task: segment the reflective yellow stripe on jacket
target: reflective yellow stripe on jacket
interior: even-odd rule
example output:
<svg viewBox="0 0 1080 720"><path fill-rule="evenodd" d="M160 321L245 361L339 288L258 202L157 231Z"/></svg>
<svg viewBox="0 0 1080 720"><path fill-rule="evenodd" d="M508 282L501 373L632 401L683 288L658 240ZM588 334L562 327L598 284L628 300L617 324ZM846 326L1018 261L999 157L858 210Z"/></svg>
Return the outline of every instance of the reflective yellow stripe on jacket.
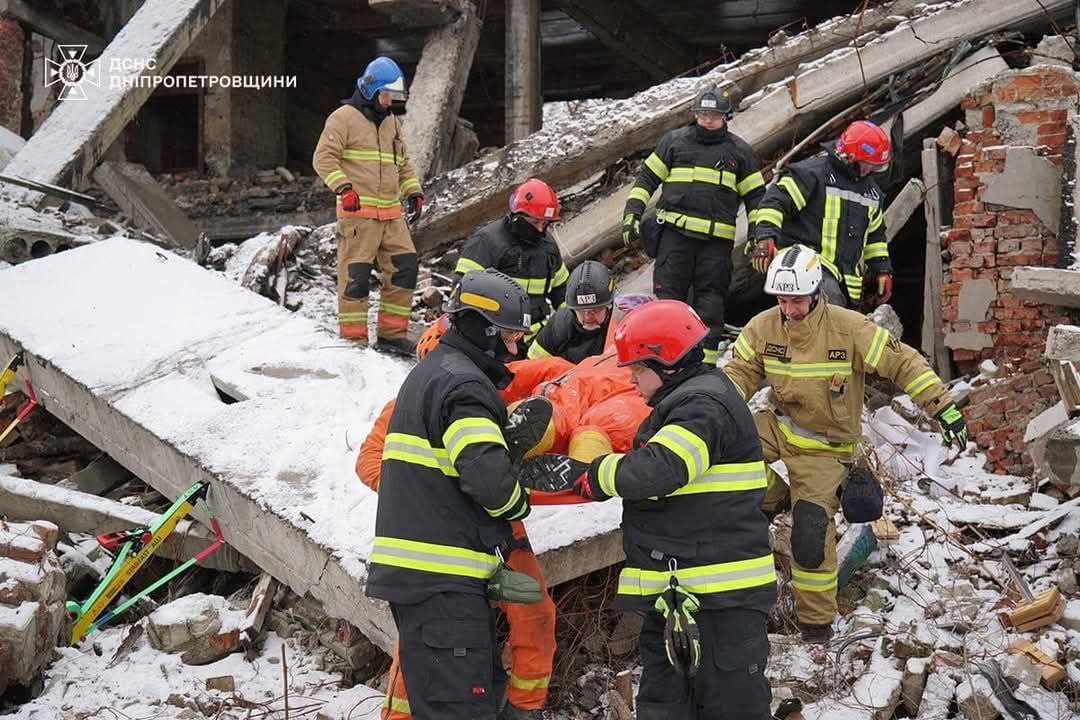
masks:
<svg viewBox="0 0 1080 720"><path fill-rule="evenodd" d="M777 580L772 553L757 558L693 567L679 567L675 572L680 587L694 594L705 594L739 590L772 584ZM620 574L617 592L621 595L642 596L658 595L667 588L672 574L669 570L656 571L625 567Z"/></svg>
<svg viewBox="0 0 1080 720"><path fill-rule="evenodd" d="M830 377L834 375L845 375L849 376L853 373L851 363L844 361L835 361L816 363L805 363L787 362L771 357L764 357L763 363L766 373L798 378L815 377Z"/></svg>
<svg viewBox="0 0 1080 720"><path fill-rule="evenodd" d="M735 225L714 221L707 218L694 217L670 210L657 210L657 221L672 224L676 227L703 234L710 235L726 239L735 239Z"/></svg>
<svg viewBox="0 0 1080 720"><path fill-rule="evenodd" d="M482 579L491 578L498 566L498 558L494 555L457 547L397 538L376 536L370 561L374 563L426 572Z"/></svg>

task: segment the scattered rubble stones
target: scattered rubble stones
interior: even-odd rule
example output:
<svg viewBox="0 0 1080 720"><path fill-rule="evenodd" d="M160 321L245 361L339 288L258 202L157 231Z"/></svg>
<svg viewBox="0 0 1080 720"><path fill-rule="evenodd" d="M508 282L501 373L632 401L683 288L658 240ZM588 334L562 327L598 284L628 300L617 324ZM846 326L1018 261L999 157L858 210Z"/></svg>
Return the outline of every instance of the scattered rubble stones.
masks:
<svg viewBox="0 0 1080 720"><path fill-rule="evenodd" d="M65 610L66 592L65 577L54 551L58 537L58 527L50 522L10 523L0 520L0 694L11 685L30 687L50 661L56 645L67 641L71 626Z"/></svg>

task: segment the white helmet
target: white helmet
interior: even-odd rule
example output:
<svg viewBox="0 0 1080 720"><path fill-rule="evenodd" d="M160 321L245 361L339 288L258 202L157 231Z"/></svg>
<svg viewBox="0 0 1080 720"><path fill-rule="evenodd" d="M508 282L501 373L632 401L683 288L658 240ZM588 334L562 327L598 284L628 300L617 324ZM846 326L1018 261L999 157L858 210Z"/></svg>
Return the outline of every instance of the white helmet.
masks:
<svg viewBox="0 0 1080 720"><path fill-rule="evenodd" d="M822 263L813 249L800 244L796 244L779 252L769 266L764 287L766 293L772 295L801 296L811 295L817 292L822 280Z"/></svg>

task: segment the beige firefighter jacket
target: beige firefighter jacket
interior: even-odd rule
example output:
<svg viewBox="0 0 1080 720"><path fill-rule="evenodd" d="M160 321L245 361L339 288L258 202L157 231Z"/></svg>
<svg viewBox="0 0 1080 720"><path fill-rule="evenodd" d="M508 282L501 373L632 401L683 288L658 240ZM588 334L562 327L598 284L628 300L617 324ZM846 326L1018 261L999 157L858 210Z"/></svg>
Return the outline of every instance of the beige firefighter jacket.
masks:
<svg viewBox="0 0 1080 720"><path fill-rule="evenodd" d="M397 116L389 115L377 126L354 106L346 104L341 106L328 117L313 155L313 167L328 187L339 195L345 185L350 184L357 193L362 207L378 209L380 220L400 216L400 203L402 198L422 194L421 185L408 159L405 145L400 133L401 127ZM354 214L342 211L339 197L338 204L338 217L347 217Z"/></svg>
<svg viewBox="0 0 1080 720"><path fill-rule="evenodd" d="M865 376L868 371L891 380L931 415L935 415L952 401L940 379L920 354L860 313L829 305L823 295L816 306L803 322L793 323L783 320L779 307L758 314L746 325L734 345L733 359L723 368L745 397L749 398L764 381L773 388L774 406L800 429L822 436L832 443L850 443L860 439Z"/></svg>

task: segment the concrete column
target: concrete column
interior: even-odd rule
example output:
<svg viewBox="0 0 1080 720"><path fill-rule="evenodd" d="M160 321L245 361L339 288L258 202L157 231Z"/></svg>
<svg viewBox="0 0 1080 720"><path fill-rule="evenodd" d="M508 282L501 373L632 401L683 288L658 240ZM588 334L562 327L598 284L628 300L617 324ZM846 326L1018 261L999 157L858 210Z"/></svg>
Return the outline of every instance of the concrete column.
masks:
<svg viewBox="0 0 1080 720"><path fill-rule="evenodd" d="M440 171L440 159L449 158L458 115L481 31L481 21L471 3L466 3L463 12L455 21L433 31L428 35L415 75L409 87L410 93L403 129L403 133L412 165L422 180Z"/></svg>
<svg viewBox="0 0 1080 720"><path fill-rule="evenodd" d="M542 104L540 28L540 0L506 0L505 99L505 144L509 144L539 130L542 124Z"/></svg>

